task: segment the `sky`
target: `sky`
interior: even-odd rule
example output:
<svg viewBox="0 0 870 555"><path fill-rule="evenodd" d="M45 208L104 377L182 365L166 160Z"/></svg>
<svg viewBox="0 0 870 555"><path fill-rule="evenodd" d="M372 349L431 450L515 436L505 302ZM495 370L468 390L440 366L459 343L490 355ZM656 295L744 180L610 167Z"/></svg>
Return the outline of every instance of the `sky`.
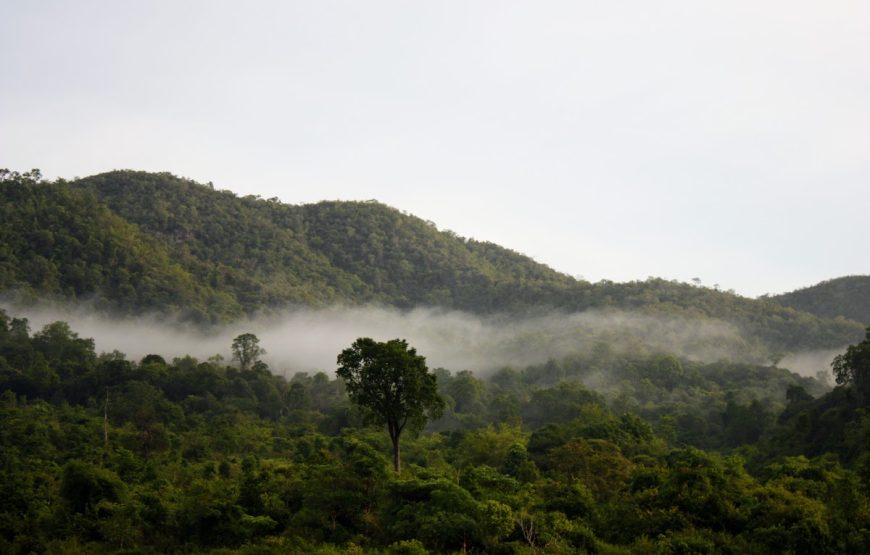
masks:
<svg viewBox="0 0 870 555"><path fill-rule="evenodd" d="M870 273L865 247L870 192L870 3L863 1L530 1L346 2L100 1L4 0L0 5L0 166L21 171L39 167L48 178L85 176L114 169L166 171L237 192L299 204L326 199L379 200L467 237L499 243L566 273L589 280L692 279L750 296L787 291L841 275Z"/></svg>

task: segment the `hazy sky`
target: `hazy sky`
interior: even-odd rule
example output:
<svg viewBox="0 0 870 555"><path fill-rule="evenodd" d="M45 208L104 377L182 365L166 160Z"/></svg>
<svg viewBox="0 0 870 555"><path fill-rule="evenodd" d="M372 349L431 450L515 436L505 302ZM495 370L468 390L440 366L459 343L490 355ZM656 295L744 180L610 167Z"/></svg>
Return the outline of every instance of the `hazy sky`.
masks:
<svg viewBox="0 0 870 555"><path fill-rule="evenodd" d="M840 275L870 272L865 250L870 202L870 5L867 1L685 1L451 2L445 1L175 2L3 0L0 4L0 167L22 170L38 167L49 177L75 177L121 168L168 171L231 190L296 203L328 199L378 199L463 235L499 243L575 276L622 281L655 275L687 281L694 277L751 295L788 290Z"/></svg>

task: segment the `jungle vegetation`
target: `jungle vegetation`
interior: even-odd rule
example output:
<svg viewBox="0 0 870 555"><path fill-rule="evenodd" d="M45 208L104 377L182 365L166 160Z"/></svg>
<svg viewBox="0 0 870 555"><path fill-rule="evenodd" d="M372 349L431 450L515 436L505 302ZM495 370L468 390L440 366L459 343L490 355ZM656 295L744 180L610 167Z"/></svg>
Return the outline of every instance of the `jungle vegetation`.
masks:
<svg viewBox="0 0 870 555"><path fill-rule="evenodd" d="M401 338L360 339L322 371L277 372L262 361L265 350L254 333L242 333L227 347L233 358L166 357L155 344L152 353L136 361L117 351L97 353L94 342L59 320L34 331L24 316L0 310L0 553L233 553L408 554L437 553L870 553L870 427L867 362L870 343L860 312L845 312L853 287L835 302L798 303L784 297L751 299L712 287L653 278L629 283L591 283L566 276L506 248L461 237L378 202L327 202L299 206L223 191L166 173L119 171L68 181L3 170L0 174L0 294L22 306L51 299L129 317L155 313L207 328L263 312L330 306L440 307L505 318L612 309L685 320L690 326L722 321L742 334L735 344L752 356L703 362L615 333L585 337L574 353L527 365L504 366L482 376L460 368L428 368L421 354ZM785 352L843 348L832 361L836 386L776 366ZM413 394L390 413L384 401L407 381ZM366 388L391 371L396 377L381 388Z"/></svg>
<svg viewBox="0 0 870 555"><path fill-rule="evenodd" d="M824 281L818 284L783 294L769 297L782 305L824 317L843 317L870 325L870 276L862 275L846 276Z"/></svg>
<svg viewBox="0 0 870 555"><path fill-rule="evenodd" d="M775 367L728 363L702 364L643 350L616 353L605 345L589 353L525 368L505 367L485 380L469 372L434 369L430 375L445 409L418 435L403 435L401 473L393 472L390 440L383 421L371 421L347 393L344 381L324 373L277 376L257 357L249 364L149 355L136 362L117 352L96 354L93 343L59 321L33 332L25 320L0 312L0 551L7 553L323 553L856 553L870 550L870 424L865 399L848 379L834 389Z"/></svg>
<svg viewBox="0 0 870 555"><path fill-rule="evenodd" d="M863 338L863 324L833 314L817 315L784 306L771 298L751 299L713 288L655 278L627 283L590 283L564 275L527 257L494 244L461 238L430 223L376 202L324 202L308 205L288 205L271 198L242 197L166 173L116 171L73 181L44 181L37 171L21 173L4 170L0 172L0 292L23 301L52 299L81 302L108 312L133 315L146 311L171 314L202 325L233 321L247 315L301 306L378 304L406 309L421 306L434 306L483 314L538 315L554 310L568 313L592 309L618 309L690 319L716 319L735 324L750 342L771 353L840 347Z"/></svg>

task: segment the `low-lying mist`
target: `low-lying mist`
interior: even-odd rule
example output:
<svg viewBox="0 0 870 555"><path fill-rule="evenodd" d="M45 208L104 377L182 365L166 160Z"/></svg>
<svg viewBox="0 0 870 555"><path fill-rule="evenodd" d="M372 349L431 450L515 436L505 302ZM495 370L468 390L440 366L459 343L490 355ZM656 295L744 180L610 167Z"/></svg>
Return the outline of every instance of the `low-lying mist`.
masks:
<svg viewBox="0 0 870 555"><path fill-rule="evenodd" d="M803 376L808 376L816 378L829 385L833 385L833 374L831 368L831 364L835 356L844 352L846 347L840 349L836 349L809 351L792 354L785 357L780 361L779 366L783 367Z"/></svg>
<svg viewBox="0 0 870 555"><path fill-rule="evenodd" d="M242 333L255 333L268 353L263 358L276 373L288 375L301 371L334 371L337 354L359 337L371 337L377 340L404 338L426 358L430 367L442 367L455 371L469 369L481 375L506 366L518 368L587 351L604 342L615 350L639 347L669 352L689 359L706 362L728 359L733 361L767 364L768 360L759 354L758 345L751 346L737 327L727 322L705 319L685 319L620 311L598 311L519 318L504 315L485 317L462 312L422 308L406 311L388 308L334 308L296 310L234 323L205 333L155 315L123 319L111 318L77 307L9 307L7 313L29 318L33 333L52 321L65 320L80 337L94 338L98 352L121 351L134 361L152 352L168 358L190 355L200 359L220 355L229 360L232 339ZM819 366L812 361L792 357L781 364L793 363L802 374L815 376Z"/></svg>

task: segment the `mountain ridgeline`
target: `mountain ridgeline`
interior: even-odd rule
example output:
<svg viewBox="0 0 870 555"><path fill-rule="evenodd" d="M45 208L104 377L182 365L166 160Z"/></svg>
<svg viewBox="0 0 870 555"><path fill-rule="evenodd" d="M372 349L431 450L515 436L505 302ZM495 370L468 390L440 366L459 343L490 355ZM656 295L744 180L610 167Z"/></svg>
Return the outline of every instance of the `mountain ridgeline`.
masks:
<svg viewBox="0 0 870 555"><path fill-rule="evenodd" d="M214 324L284 307L374 304L405 308L432 306L484 314L520 315L614 309L681 318L722 320L736 325L750 343L760 343L768 353L817 348L836 348L861 338L863 327L858 322L800 311L770 299L750 299L726 292L660 279L624 283L580 281L495 244L462 238L423 220L376 202L323 202L307 205L290 205L253 196L242 197L166 173L115 171L73 181L43 182L37 173L4 172L0 177L0 291L24 299L86 300L101 309L130 314L145 311L169 313L196 322Z"/></svg>
<svg viewBox="0 0 870 555"><path fill-rule="evenodd" d="M854 275L828 280L810 287L803 288L792 292L770 297L782 305L828 318L840 316L870 325L870 275Z"/></svg>

